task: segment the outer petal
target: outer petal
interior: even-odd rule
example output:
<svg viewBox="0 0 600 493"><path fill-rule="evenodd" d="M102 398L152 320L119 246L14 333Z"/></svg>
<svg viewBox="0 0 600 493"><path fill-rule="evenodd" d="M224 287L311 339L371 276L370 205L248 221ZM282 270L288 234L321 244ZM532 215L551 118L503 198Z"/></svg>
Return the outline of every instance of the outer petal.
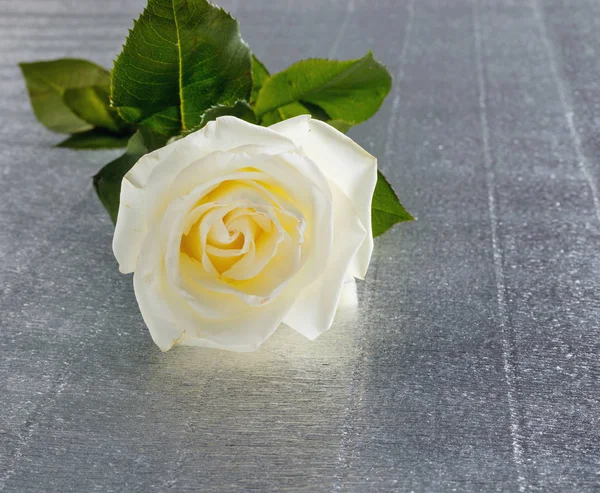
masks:
<svg viewBox="0 0 600 493"><path fill-rule="evenodd" d="M352 140L326 123L313 119L307 115L303 115L273 125L269 128L291 139L298 145L302 147L305 154L318 165L327 178L338 186L354 205L363 226L367 233L365 238L350 266L349 273L355 277L362 278L366 275L373 248L373 241L371 225L371 203L377 179L377 160Z"/></svg>
<svg viewBox="0 0 600 493"><path fill-rule="evenodd" d="M261 171L269 182L278 183L284 190L289 190L294 203L289 203L282 197L277 198L285 209L293 214L296 212L294 204L302 208L307 220L306 234L307 240L303 247L303 261L307 260L300 272L290 280L289 288L294 294L318 276L324 269L332 246L333 203L326 177L320 178L327 190L322 190L315 181L308 180L305 176L308 172L303 166L314 166L315 173L320 173L314 164L308 160L287 153L276 156L255 158L239 153L226 163L209 167L217 169L216 176L209 180L202 180L202 184L193 190L179 189L179 183L192 183L194 176L198 176L206 166L195 169L201 162L194 162L175 179L171 188L177 190L176 197L172 203L172 207L183 201L179 219L183 219L183 211L190 210L193 205L206 191L213 184L224 180L247 177L254 178L257 173L243 172L236 172L243 164ZM165 221L172 226L179 228L179 233L183 232L183 225L177 218L173 217ZM179 237L180 235L171 232L153 234L154 239L166 237ZM155 220L164 220L173 208L169 207L162 217L156 216ZM318 255L313 253L317 247L315 242L318 237ZM172 253L178 251L178 246L171 248ZM238 201L244 197L231 197ZM303 215L297 210L298 216ZM219 162L210 160L213 164ZM220 153L219 156L228 156ZM218 287L213 285L213 290Z"/></svg>
<svg viewBox="0 0 600 493"><path fill-rule="evenodd" d="M335 208L333 230L335 241L326 271L321 276L302 291L293 306L282 321L309 339L314 339L330 328L339 303L344 284L347 279L346 275L350 264L363 243L366 236L366 232L357 215L351 202L337 186L332 184L331 189Z"/></svg>
<svg viewBox="0 0 600 493"><path fill-rule="evenodd" d="M177 344L202 346L243 352L255 350L276 330L293 301L288 298L281 297L276 302L257 308L242 304L231 295L229 301L230 311L234 314L233 318L209 319L198 317L181 296L168 285L163 273L157 272L154 276L147 277L136 271L134 275L134 287L141 313L154 341L162 351L167 351ZM207 293L208 296L224 297L218 293Z"/></svg>
<svg viewBox="0 0 600 493"><path fill-rule="evenodd" d="M169 177L170 185L162 200L170 204L166 208L160 207L148 216L144 237L136 258L134 286L141 312L155 342L164 351L176 344L205 346L238 351L250 351L256 349L275 330L294 303L298 293L326 270L332 241L334 205L329 183L313 162L293 153L283 153L273 156L265 155L258 158L241 151L232 153L213 152L201 159L193 161L175 177ZM178 265L180 238L186 226L187 214L201 198L222 180L257 180L274 191L279 187L286 192L283 197L276 196L285 210L299 206L307 220L305 249L308 256L303 266L277 296L263 304L253 304L234 293L218 289L201 280L192 279L193 269L187 264L181 270L173 268ZM245 197L254 203L254 189L247 190L234 187L228 191L231 201L241 201ZM145 191L148 211L155 205L155 196ZM250 170L238 171L246 167Z"/></svg>
<svg viewBox="0 0 600 493"><path fill-rule="evenodd" d="M199 314L174 284L169 281L164 264L165 254L163 242L154 240L167 237L168 220L163 220L161 224L156 224L143 243L134 274L134 289L141 313L154 341L165 352L176 344L189 345L199 345L236 351L253 351L274 332L293 303L293 299L290 295L277 297L273 302L260 306L250 306L232 294L225 294L209 290L202 290L203 301L216 307L227 308L226 312L215 318L209 318Z"/></svg>
<svg viewBox="0 0 600 493"><path fill-rule="evenodd" d="M190 148L189 143L183 139L170 145L143 156L124 177L121 185L120 202L116 226L113 238L113 252L119 264L120 271L125 274L133 272L135 268L140 248L147 231L147 225L152 207L152 198L148 192L153 171L166 163L172 163L184 167L197 158Z"/></svg>
<svg viewBox="0 0 600 493"><path fill-rule="evenodd" d="M267 128L256 126L233 117L221 117L209 123L201 130L142 157L125 176L122 183L119 212L113 240L113 251L123 273L133 272L142 242L146 234L153 206L161 201L162 195L168 192L173 179L190 164L214 152L234 151L240 147L247 154L275 154L293 150L297 147L293 142L284 136Z"/></svg>

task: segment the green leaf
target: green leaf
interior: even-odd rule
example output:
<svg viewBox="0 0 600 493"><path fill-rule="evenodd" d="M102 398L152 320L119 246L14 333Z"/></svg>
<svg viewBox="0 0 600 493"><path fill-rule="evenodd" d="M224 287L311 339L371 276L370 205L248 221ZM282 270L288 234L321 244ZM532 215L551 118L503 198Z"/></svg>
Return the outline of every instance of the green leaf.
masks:
<svg viewBox="0 0 600 493"><path fill-rule="evenodd" d="M149 0L146 9L134 24L122 52L116 60L112 74L111 99L114 106L120 108L120 115L130 123L142 122L155 130L168 131L168 135L176 135L198 126L205 111L215 105L233 105L238 99L249 100L252 87L252 62L250 50L240 36L238 23L228 13L204 0ZM180 121L176 127L172 120L176 117ZM157 121L150 116L160 114ZM165 114L170 124L165 125Z"/></svg>
<svg viewBox="0 0 600 493"><path fill-rule="evenodd" d="M295 103L298 107L302 107L305 111L312 115L313 118L323 121L331 120L329 116L323 109L316 105L302 100L302 104ZM295 104L293 103L287 107L293 106Z"/></svg>
<svg viewBox="0 0 600 493"><path fill-rule="evenodd" d="M331 120L340 120L352 125L360 123L371 117L379 108L391 88L391 76L385 67L374 59L370 51L362 59L346 61L333 61L322 59L308 59L296 63L287 69L272 76L262 84L255 107L255 112L259 119L267 113L290 104L299 102L313 104L324 110Z"/></svg>
<svg viewBox="0 0 600 493"><path fill-rule="evenodd" d="M260 125L267 127L284 120L279 111L280 110L273 110L263 115L260 121Z"/></svg>
<svg viewBox="0 0 600 493"><path fill-rule="evenodd" d="M128 143L128 152L132 149L134 153L143 150L143 154L156 150L165 146L170 140L163 135L161 135L156 133L145 128L140 128L136 134L138 134L138 139Z"/></svg>
<svg viewBox="0 0 600 493"><path fill-rule="evenodd" d="M100 200L107 211L113 223L116 224L119 206L121 185L122 180L125 175L143 154L138 155L126 153L105 166L93 179L94 188Z"/></svg>
<svg viewBox="0 0 600 493"><path fill-rule="evenodd" d="M347 122L340 120L327 120L327 123L335 128L339 131L343 133L347 133L353 125Z"/></svg>
<svg viewBox="0 0 600 493"><path fill-rule="evenodd" d="M278 108L263 115L260 121L260 124L267 127L276 123L304 114L312 114L303 104L295 102L297 103L291 103L285 106Z"/></svg>
<svg viewBox="0 0 600 493"><path fill-rule="evenodd" d="M372 231L374 237L381 235L397 223L401 222L415 220L401 204L397 196L389 183L385 178L382 173L378 171L378 178L372 201Z"/></svg>
<svg viewBox="0 0 600 493"><path fill-rule="evenodd" d="M181 133L181 115L179 107L170 107L153 115L140 122L140 125L162 135L169 136L177 135Z"/></svg>
<svg viewBox="0 0 600 493"><path fill-rule="evenodd" d="M94 129L89 131L71 135L71 136L57 145L55 147L77 149L101 149L122 148L127 145L129 137L125 135L119 135L100 129Z"/></svg>
<svg viewBox="0 0 600 493"><path fill-rule="evenodd" d="M253 124L256 124L256 118L252 109L246 101L238 101L232 106L217 105L210 108L205 112L199 125L199 126L191 130L190 133L200 129L205 126L209 122L215 120L221 116L234 116Z"/></svg>
<svg viewBox="0 0 600 493"><path fill-rule="evenodd" d="M33 109L38 120L49 129L61 133L75 133L89 130L94 126L85 121L72 111L66 103L63 97L67 90L95 86L101 86L108 87L110 75L106 69L86 60L65 58L51 61L28 63L21 63L20 67L24 76Z"/></svg>
<svg viewBox="0 0 600 493"><path fill-rule="evenodd" d="M121 185L124 176L143 155L161 147L166 144L166 138L156 134L146 129L140 129L129 139L127 150L125 154L104 166L93 178L93 184L96 192L100 200L109 214L113 222L116 223L119 206Z"/></svg>
<svg viewBox="0 0 600 493"><path fill-rule="evenodd" d="M251 96L250 103L253 104L256 102L259 92L264 83L270 76L270 74L264 64L253 55L252 56L252 75L253 83Z"/></svg>
<svg viewBox="0 0 600 493"><path fill-rule="evenodd" d="M115 110L110 108L109 99L109 91L108 87L98 86L88 86L90 87L72 88L65 90L63 97L66 104L74 114L91 125L113 131L118 133L123 128L124 123L119 117Z"/></svg>
<svg viewBox="0 0 600 493"><path fill-rule="evenodd" d="M307 114L312 115L319 120L306 106L299 102L294 102L278 108L276 111L278 112L282 120L286 120L300 115Z"/></svg>
<svg viewBox="0 0 600 493"><path fill-rule="evenodd" d="M279 122L285 120L304 114L309 114L314 118L325 122L332 126L341 132L346 133L353 125L347 122L340 120L331 120L327 114L320 108L315 105L296 102L281 107L277 109L264 114L260 123L264 126L269 126Z"/></svg>

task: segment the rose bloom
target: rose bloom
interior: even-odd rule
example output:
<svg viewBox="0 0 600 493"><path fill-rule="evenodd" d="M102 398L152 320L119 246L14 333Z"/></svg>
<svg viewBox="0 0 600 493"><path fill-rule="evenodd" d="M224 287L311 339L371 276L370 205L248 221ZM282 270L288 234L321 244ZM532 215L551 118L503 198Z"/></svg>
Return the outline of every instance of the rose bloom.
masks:
<svg viewBox="0 0 600 493"><path fill-rule="evenodd" d="M202 346L239 351L254 351L282 322L312 340L331 327L344 284L366 275L372 252L371 202L377 178L377 159L330 125L304 115L264 128L227 115L207 124L204 128L142 157L123 178L113 249L122 273L134 273L134 288L141 312L154 341L164 352L177 344Z"/></svg>

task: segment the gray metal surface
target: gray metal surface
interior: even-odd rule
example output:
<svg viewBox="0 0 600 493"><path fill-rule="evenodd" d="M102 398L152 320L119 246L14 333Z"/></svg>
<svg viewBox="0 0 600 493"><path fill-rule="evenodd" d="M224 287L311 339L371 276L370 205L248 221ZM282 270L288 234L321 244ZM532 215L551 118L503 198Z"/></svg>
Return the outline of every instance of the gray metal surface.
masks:
<svg viewBox="0 0 600 493"><path fill-rule="evenodd" d="M419 221L401 226L377 240L369 279L359 285L360 308L355 319L342 320L314 343L283 327L256 353L246 355L182 348L163 354L153 345L139 314L129 276L120 276L110 248L112 226L92 190L90 176L118 152L80 152L51 148L60 139L35 123L16 62L69 56L84 57L109 66L144 0L0 0L0 492L296 491L397 491L458 492L497 491L589 492L600 490L600 200L600 69L599 2L592 0L280 0L223 0L222 5L238 14L245 39L273 71L310 56L357 57L370 48L395 74L394 89L379 115L350 134L380 159L381 166Z"/></svg>

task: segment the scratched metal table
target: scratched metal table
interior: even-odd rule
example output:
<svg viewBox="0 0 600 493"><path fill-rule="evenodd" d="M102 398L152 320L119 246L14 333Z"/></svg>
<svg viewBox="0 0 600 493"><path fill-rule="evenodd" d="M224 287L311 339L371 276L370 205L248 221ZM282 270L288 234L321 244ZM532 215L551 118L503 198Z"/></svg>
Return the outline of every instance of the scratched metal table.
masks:
<svg viewBox="0 0 600 493"><path fill-rule="evenodd" d="M162 355L152 343L137 309L130 278L119 274L111 252L112 225L93 193L90 176L118 152L81 152L52 148L59 138L35 123L16 62L67 56L89 58L109 67L144 0L0 0L0 383L0 490L8 492L296 491L579 492L600 491L600 69L599 2L592 0L303 0L222 0L241 20L244 37L273 71L308 56L354 58L371 48L395 75L395 84L385 106L373 120L351 131L352 136L380 159L380 165L418 219L378 239L368 279L359 286L359 313L341 320L315 343L284 327L256 353L246 355L182 348Z"/></svg>

